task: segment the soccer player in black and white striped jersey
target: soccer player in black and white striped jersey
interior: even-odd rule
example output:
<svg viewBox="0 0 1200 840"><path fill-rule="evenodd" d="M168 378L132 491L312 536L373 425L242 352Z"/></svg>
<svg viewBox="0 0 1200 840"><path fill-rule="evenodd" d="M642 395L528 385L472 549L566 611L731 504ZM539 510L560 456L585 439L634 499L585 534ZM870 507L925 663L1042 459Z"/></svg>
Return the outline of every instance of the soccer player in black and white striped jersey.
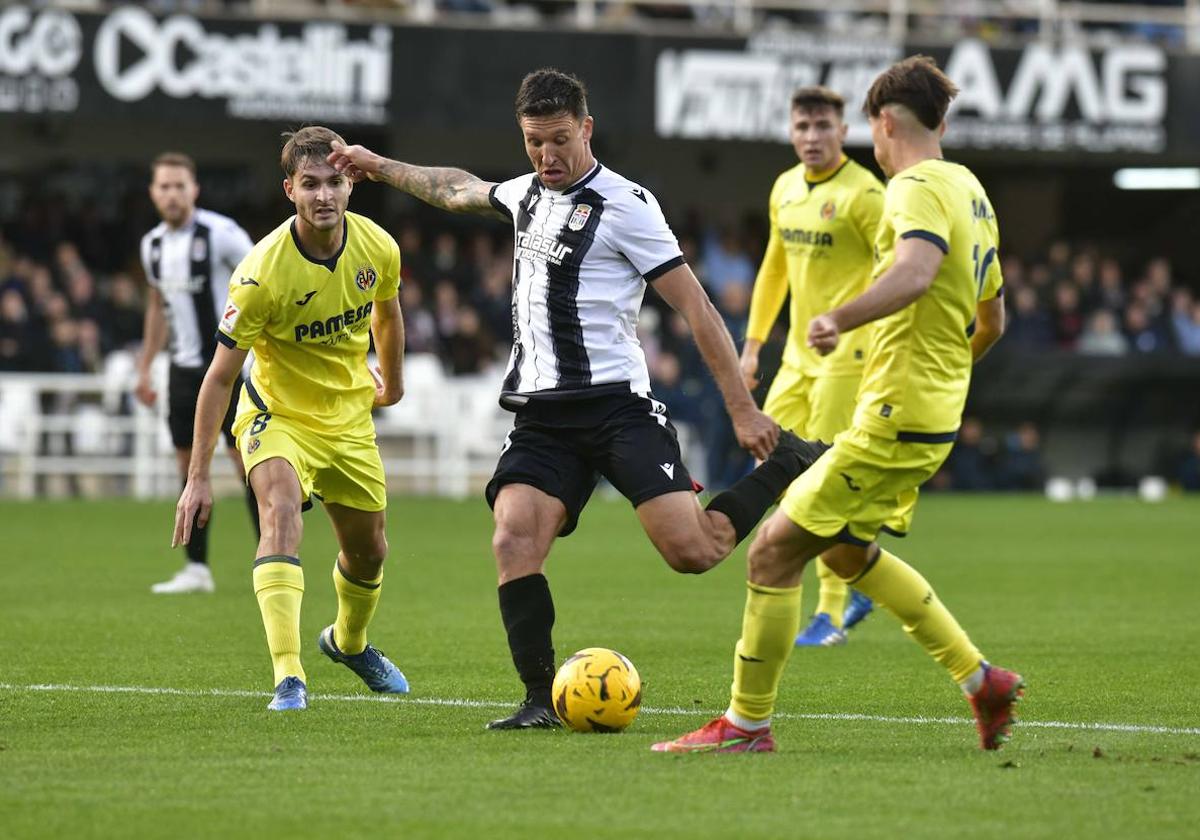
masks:
<svg viewBox="0 0 1200 840"><path fill-rule="evenodd" d="M514 714L488 724L491 729L543 728L559 725L549 694L556 667L550 633L556 615L543 568L554 539L571 533L601 474L629 500L650 540L674 570L696 574L716 566L748 534L782 491L820 454L821 448L785 433L757 407L741 379L736 351L724 323L687 264L653 194L596 162L590 147L593 125L582 82L567 74L546 68L527 75L517 95L516 115L533 171L503 183L489 184L460 169L417 167L384 158L360 146L335 147L329 161L353 178L381 181L441 208L493 217L512 224L515 238L512 309L513 347L500 401L517 415L485 494L494 511L493 551L498 568L500 609L515 667L526 688L526 698ZM647 282L686 319L723 396L740 444L765 462L702 509L664 405L654 398L635 326Z"/></svg>
<svg viewBox="0 0 1200 840"><path fill-rule="evenodd" d="M199 191L193 159L180 153L168 152L157 156L151 166L150 196L162 221L144 236L141 243L141 257L149 288L135 397L146 406L154 406L158 396L150 381L153 360L169 341L168 421L181 480L185 480L191 453L194 415L200 386L215 350L217 327L225 306L231 272L254 245L246 232L233 219L195 206ZM213 591L215 586L208 562L208 527L196 529L186 548L187 564L174 577L151 587L156 595ZM245 473L231 428L237 397L233 397L223 425L230 459L244 481ZM252 492L247 485L246 498L256 533L258 529L258 508Z"/></svg>

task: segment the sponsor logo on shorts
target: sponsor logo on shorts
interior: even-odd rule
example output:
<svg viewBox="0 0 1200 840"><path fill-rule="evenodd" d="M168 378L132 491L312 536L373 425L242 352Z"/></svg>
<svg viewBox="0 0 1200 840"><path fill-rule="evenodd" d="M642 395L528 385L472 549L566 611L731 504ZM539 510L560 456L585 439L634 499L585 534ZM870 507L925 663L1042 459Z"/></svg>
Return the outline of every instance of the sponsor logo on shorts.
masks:
<svg viewBox="0 0 1200 840"><path fill-rule="evenodd" d="M673 463L665 463L659 465L660 467L669 479L673 480L674 476L674 472L675 466Z"/></svg>

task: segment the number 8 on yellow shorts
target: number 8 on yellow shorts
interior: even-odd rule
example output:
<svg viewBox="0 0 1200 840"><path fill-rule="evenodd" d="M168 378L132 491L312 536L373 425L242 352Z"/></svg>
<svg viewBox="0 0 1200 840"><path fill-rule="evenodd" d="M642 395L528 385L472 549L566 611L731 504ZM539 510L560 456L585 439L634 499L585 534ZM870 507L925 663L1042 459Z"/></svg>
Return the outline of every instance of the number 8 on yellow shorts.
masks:
<svg viewBox="0 0 1200 840"><path fill-rule="evenodd" d="M283 458L293 467L299 480L305 502L312 496L324 501L370 512L385 510L386 506L386 486L383 467L376 442L374 426L370 421L358 428L333 435L316 433L291 419L267 412L244 412L237 417L234 428L248 476L254 466L270 458Z"/></svg>
<svg viewBox="0 0 1200 840"><path fill-rule="evenodd" d="M866 544L875 540L881 530L902 535L907 532L914 508L918 487L933 475L951 452L952 443L923 443L893 440L873 435L853 426L835 436L833 447L787 489L780 506L789 519L811 533L857 544Z"/></svg>

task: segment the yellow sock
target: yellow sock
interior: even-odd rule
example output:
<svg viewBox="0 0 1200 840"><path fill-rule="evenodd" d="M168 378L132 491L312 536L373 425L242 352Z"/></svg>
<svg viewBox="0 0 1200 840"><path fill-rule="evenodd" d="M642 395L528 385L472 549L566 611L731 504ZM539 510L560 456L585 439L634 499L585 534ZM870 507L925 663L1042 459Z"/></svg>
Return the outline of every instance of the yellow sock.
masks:
<svg viewBox="0 0 1200 840"><path fill-rule="evenodd" d="M894 555L881 549L878 559L852 585L877 602L900 619L906 632L946 669L957 683L962 683L980 667L983 657L952 615L940 601L930 585L917 571Z"/></svg>
<svg viewBox="0 0 1200 840"><path fill-rule="evenodd" d="M253 571L254 591L259 604L274 669L274 684L278 685L286 676L295 676L306 683L306 677L300 662L300 613L304 587L303 572L298 558L282 555L272 555L256 559Z"/></svg>
<svg viewBox="0 0 1200 840"><path fill-rule="evenodd" d="M340 558L333 570L334 587L338 598L338 610L334 628L334 642L342 652L350 655L361 653L367 645L366 629L374 614L381 593L382 570L374 580L362 580L352 577L343 570Z"/></svg>
<svg viewBox="0 0 1200 840"><path fill-rule="evenodd" d="M769 587L747 582L747 598L744 611L742 635L736 646L730 710L736 715L749 721L760 721L769 718L773 710L781 677L791 652L800 623L801 587L787 588Z"/></svg>
<svg viewBox="0 0 1200 840"><path fill-rule="evenodd" d="M819 557L816 562L817 574L819 582L819 600L815 613L827 613L834 628L842 629L843 624L843 616L845 611L849 588L845 581L830 569Z"/></svg>

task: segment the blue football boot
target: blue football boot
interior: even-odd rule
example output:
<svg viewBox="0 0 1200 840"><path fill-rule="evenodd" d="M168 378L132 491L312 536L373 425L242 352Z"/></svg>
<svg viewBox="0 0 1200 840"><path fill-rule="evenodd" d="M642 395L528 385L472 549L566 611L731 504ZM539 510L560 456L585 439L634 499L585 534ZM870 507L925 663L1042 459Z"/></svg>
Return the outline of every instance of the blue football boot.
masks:
<svg viewBox="0 0 1200 840"><path fill-rule="evenodd" d="M409 684L403 673L380 651L368 644L361 653L352 655L341 652L334 641L333 626L331 625L322 631L318 639L318 645L321 651L333 661L345 665L362 679L372 691L383 693L404 694L409 693Z"/></svg>
<svg viewBox="0 0 1200 840"><path fill-rule="evenodd" d="M287 676L275 688L275 696L268 706L268 710L275 711L303 710L307 708L307 695L305 683L295 676Z"/></svg>
<svg viewBox="0 0 1200 840"><path fill-rule="evenodd" d="M872 600L867 596L851 588L850 602L846 608L843 617L843 630L849 630L867 617L873 611L874 605Z"/></svg>
<svg viewBox="0 0 1200 840"><path fill-rule="evenodd" d="M833 646L846 644L846 637L843 631L833 626L830 617L827 613L817 613L809 625L796 638L794 643L796 647L809 646Z"/></svg>

